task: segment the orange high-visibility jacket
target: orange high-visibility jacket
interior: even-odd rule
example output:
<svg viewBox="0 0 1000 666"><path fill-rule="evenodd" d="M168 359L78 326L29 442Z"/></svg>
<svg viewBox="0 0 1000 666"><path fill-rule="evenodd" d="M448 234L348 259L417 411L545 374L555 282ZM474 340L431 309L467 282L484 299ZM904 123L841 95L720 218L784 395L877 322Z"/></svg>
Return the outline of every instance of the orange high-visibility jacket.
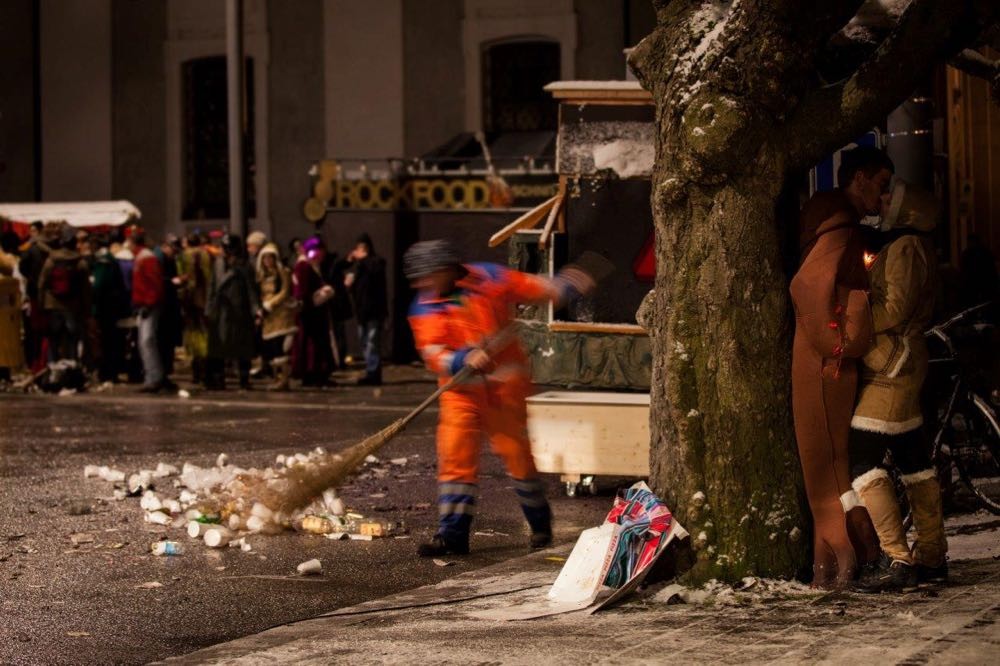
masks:
<svg viewBox="0 0 1000 666"><path fill-rule="evenodd" d="M439 384L462 368L467 354L475 348L484 346L490 337L502 330L513 319L513 304L543 301L553 296L552 282L545 278L512 270L496 264L476 263L462 266L468 274L458 280L452 293L442 297L425 293L419 293L410 309L409 318L416 344L428 368L439 376ZM516 342L493 355L495 369L487 377L500 381L516 375L525 378L528 374L527 358Z"/></svg>

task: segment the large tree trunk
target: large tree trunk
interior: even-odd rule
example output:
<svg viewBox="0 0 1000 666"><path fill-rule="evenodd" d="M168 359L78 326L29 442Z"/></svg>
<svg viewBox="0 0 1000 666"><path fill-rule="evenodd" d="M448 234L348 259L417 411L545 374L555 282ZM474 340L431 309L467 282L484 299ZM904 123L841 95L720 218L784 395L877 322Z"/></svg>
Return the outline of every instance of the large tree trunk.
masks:
<svg viewBox="0 0 1000 666"><path fill-rule="evenodd" d="M654 383L652 389L652 484L678 511L679 520L691 532L697 555L694 577L737 580L746 575L785 575L796 572L806 562L807 544L800 498L801 476L789 414L790 334L787 291L774 212L782 180L779 165L771 164L757 173L716 187L690 188L684 201L672 203L662 193L670 176L664 168L655 172L654 193L658 265L671 268L658 274L651 317L654 322Z"/></svg>
<svg viewBox="0 0 1000 666"><path fill-rule="evenodd" d="M991 0L972 0L968 3L913 0L883 42L842 81L821 87L817 55L856 13L863 0L817 0L806 9L798 0L771 0L761 3L720 0L653 0L659 26L630 54L630 64L655 100L658 142L652 202L657 238L657 279L653 301L645 306L644 320L653 337L654 360L651 411L651 481L691 533L698 558L691 579L736 579L747 574L788 576L807 568L809 522L804 504L790 412L791 317L780 243L793 219L775 220L783 185L801 178L802 170L876 124L909 93L934 63L950 57L985 26L995 24L1000 12Z"/></svg>

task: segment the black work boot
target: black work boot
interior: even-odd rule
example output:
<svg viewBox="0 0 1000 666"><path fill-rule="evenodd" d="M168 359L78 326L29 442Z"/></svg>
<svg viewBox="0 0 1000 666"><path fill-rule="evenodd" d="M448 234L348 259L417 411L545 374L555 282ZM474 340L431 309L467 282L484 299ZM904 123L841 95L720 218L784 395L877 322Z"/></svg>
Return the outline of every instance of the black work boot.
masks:
<svg viewBox="0 0 1000 666"><path fill-rule="evenodd" d="M469 553L469 546L467 541L463 542L452 540L446 540L442 535L435 535L430 542L418 545L418 556L423 557L437 557L447 555L465 555Z"/></svg>
<svg viewBox="0 0 1000 666"><path fill-rule="evenodd" d="M907 563L897 560L889 562L888 558L883 558L878 567L859 581L857 586L859 591L872 593L891 592L909 592L917 589L917 573L915 567Z"/></svg>
<svg viewBox="0 0 1000 666"><path fill-rule="evenodd" d="M551 531L546 532L532 532L530 539L530 548L534 550L546 548L552 544L553 538Z"/></svg>
<svg viewBox="0 0 1000 666"><path fill-rule="evenodd" d="M916 564L916 574L918 583L940 584L948 582L948 567L947 560L943 560L939 566L933 567L920 564Z"/></svg>

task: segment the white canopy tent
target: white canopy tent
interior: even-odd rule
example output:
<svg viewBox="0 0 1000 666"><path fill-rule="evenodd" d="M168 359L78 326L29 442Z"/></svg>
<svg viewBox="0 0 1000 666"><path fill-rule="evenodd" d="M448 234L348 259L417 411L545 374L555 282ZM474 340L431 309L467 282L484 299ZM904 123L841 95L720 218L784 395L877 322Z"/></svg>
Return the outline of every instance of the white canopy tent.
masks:
<svg viewBox="0 0 1000 666"><path fill-rule="evenodd" d="M141 211L127 199L117 201L32 203L0 203L0 217L14 222L29 223L40 221L44 223L53 222L65 222L74 227L79 228L99 226L120 226L130 221L141 218Z"/></svg>

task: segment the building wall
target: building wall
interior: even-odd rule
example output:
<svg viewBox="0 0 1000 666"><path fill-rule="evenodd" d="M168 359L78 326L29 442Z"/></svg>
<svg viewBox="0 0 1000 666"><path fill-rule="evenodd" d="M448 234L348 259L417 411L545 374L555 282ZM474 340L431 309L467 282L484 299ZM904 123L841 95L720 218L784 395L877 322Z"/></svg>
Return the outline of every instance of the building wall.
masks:
<svg viewBox="0 0 1000 666"><path fill-rule="evenodd" d="M0 61L3 65L3 74L0 78L0 201L7 202L31 201L35 200L34 99L34 85L32 0L8 0L0 4L0 24L4 29L4 35L0 42Z"/></svg>
<svg viewBox="0 0 1000 666"><path fill-rule="evenodd" d="M42 169L42 198L49 201L88 200L107 200L112 195L112 143L111 0L40 0L41 81Z"/></svg>
<svg viewBox="0 0 1000 666"><path fill-rule="evenodd" d="M463 12L463 0L437 0L432 3L421 0L405 0L403 4L404 95L403 99L404 121L404 149L407 156L421 155L438 146L464 130L465 80L461 32Z"/></svg>
<svg viewBox="0 0 1000 666"><path fill-rule="evenodd" d="M283 249L291 237L303 237L312 231L312 225L303 218L302 204L309 195L308 169L314 160L325 156L323 9L323 0L298 0L292 3L282 0L270 0L267 7L270 42L269 110L270 204L273 235Z"/></svg>
<svg viewBox="0 0 1000 666"><path fill-rule="evenodd" d="M624 39L625 31L623 4L622 0L575 0L574 7L577 18L578 34L576 56L576 78L584 80L623 79L625 75Z"/></svg>
<svg viewBox="0 0 1000 666"><path fill-rule="evenodd" d="M324 57L326 140L326 154L330 156L351 157L398 157L404 153L403 66L403 49L402 0L324 0Z"/></svg>
<svg viewBox="0 0 1000 666"><path fill-rule="evenodd" d="M129 0L113 0L112 31L113 132L112 137L113 168L112 197L130 200L142 211L142 225L157 239L167 230L166 185L166 93L164 55L164 42L166 38L167 11L166 0L149 0L139 3Z"/></svg>

